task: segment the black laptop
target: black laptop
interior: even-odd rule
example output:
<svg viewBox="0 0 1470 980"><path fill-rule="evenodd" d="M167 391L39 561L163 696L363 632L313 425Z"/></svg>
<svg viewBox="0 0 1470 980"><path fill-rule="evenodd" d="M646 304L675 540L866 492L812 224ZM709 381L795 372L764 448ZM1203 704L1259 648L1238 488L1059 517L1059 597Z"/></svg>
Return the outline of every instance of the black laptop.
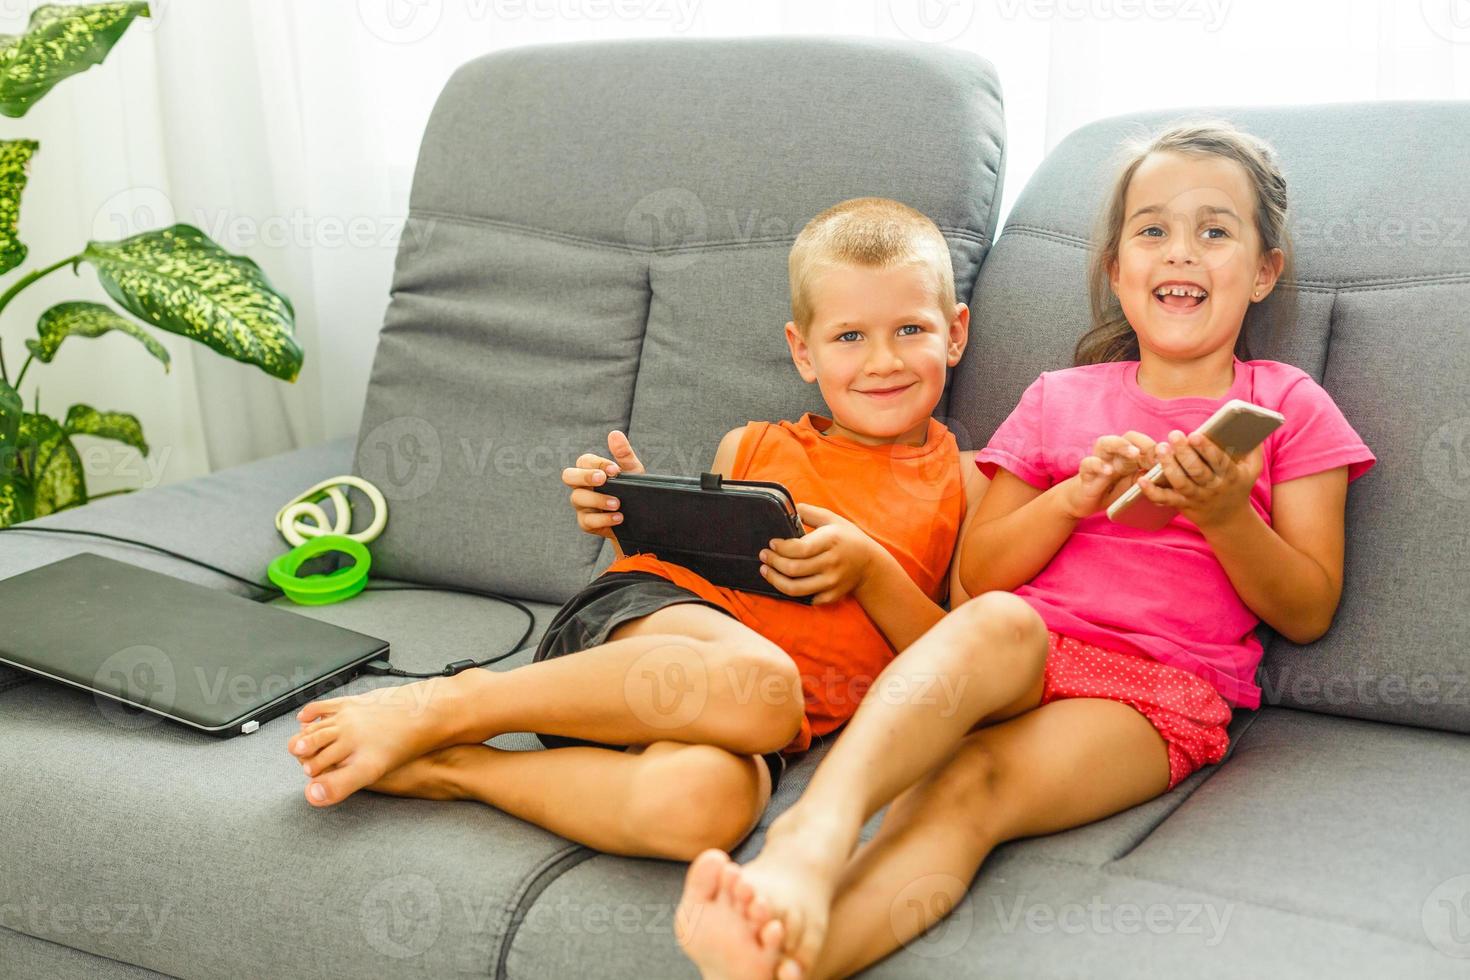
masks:
<svg viewBox="0 0 1470 980"><path fill-rule="evenodd" d="M357 677L369 661L388 658L389 644L380 639L93 553L80 553L0 581L0 663L93 693L103 710L146 719L144 711L220 737L252 733L264 722Z"/></svg>

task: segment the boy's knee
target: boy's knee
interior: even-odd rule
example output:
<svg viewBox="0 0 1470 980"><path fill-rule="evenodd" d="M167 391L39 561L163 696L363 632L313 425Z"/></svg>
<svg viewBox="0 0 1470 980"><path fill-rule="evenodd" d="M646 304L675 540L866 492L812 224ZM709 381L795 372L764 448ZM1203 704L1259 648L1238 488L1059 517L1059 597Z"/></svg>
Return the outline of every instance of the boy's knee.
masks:
<svg viewBox="0 0 1470 980"><path fill-rule="evenodd" d="M721 741L722 746L738 754L758 754L781 750L799 733L805 707L800 675L795 663L780 647L763 638L754 637L739 644L716 644L710 661L713 666L722 704L732 709L725 713L730 729Z"/></svg>
<svg viewBox="0 0 1470 980"><path fill-rule="evenodd" d="M749 834L768 798L755 761L714 746L665 744L669 750L659 751L656 745L643 753L645 764L632 786L632 798L626 813L626 834L636 847L670 859L689 861L711 847L731 851Z"/></svg>

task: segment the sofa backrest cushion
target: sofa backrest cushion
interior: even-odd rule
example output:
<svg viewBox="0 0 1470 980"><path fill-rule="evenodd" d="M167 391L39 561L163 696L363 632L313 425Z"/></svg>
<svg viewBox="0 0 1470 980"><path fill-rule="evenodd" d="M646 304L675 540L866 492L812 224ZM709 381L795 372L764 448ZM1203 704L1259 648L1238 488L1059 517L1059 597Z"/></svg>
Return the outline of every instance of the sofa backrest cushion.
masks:
<svg viewBox="0 0 1470 980"><path fill-rule="evenodd" d="M710 466L720 436L751 419L789 419L824 409L815 388L800 381L782 335L790 313L786 265L790 242L812 216L842 199L870 195L896 198L929 215L947 236L960 296L968 296L994 231L1002 168L1003 122L999 87L990 65L975 56L937 46L856 39L619 41L512 49L478 58L456 70L435 106L424 136L358 437L355 471L378 484L389 501L390 521L373 550L375 574L473 586L545 601L563 601L610 559L610 544L578 531L559 473L585 451L606 455L609 430L624 429L649 470L691 476Z"/></svg>

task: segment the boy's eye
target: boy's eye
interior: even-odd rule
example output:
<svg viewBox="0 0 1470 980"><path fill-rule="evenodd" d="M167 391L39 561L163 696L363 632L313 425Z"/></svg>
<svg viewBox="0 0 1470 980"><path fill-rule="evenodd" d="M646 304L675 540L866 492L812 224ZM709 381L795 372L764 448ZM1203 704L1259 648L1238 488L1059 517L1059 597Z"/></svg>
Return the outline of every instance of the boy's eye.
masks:
<svg viewBox="0 0 1470 980"><path fill-rule="evenodd" d="M917 332L922 332L923 328L919 325L913 324L909 324L900 328L900 330L907 330L912 329Z"/></svg>
<svg viewBox="0 0 1470 980"><path fill-rule="evenodd" d="M859 336L859 331L848 331L838 335L837 340L842 342L846 338L855 338Z"/></svg>

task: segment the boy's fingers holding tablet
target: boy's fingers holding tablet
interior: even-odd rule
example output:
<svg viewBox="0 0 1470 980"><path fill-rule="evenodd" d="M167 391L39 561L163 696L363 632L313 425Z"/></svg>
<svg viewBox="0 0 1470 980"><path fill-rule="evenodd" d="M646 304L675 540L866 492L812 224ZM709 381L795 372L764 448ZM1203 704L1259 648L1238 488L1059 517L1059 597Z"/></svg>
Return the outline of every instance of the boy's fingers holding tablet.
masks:
<svg viewBox="0 0 1470 980"><path fill-rule="evenodd" d="M620 430L613 430L608 437L609 448L614 458L613 467L623 473L644 473L644 467L633 450L627 436Z"/></svg>

